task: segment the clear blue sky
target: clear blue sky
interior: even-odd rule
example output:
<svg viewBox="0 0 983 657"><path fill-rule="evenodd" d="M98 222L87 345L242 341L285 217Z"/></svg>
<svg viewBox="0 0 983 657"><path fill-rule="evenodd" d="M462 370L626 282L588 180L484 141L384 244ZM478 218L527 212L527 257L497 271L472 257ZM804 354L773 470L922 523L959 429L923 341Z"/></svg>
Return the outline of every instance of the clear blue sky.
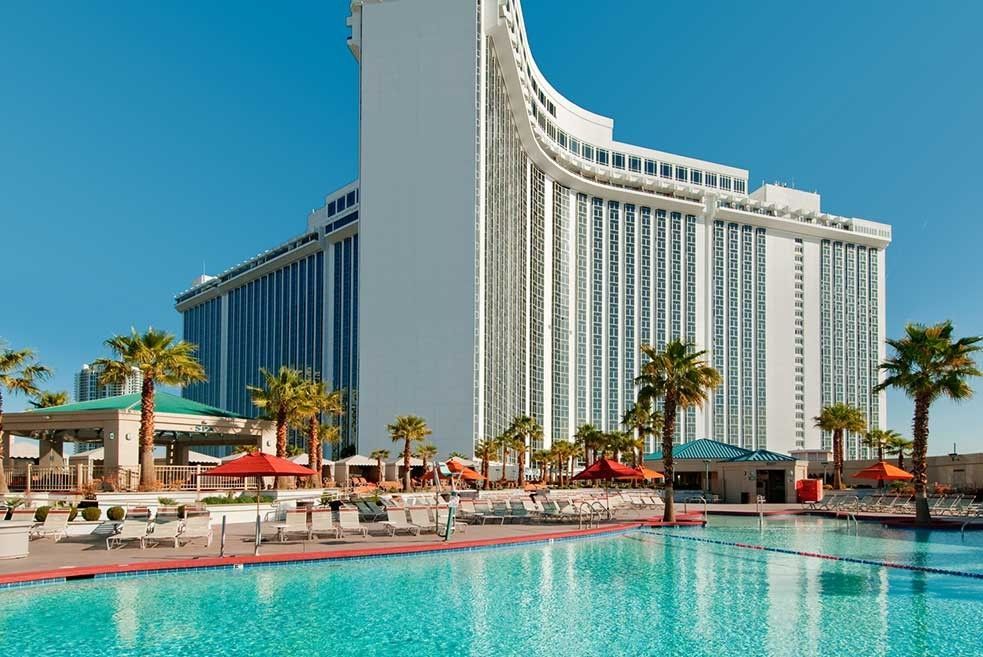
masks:
<svg viewBox="0 0 983 657"><path fill-rule="evenodd" d="M302 3L3 3L0 7L0 276L0 335L16 346L33 346L58 373L48 387L71 390L72 372L82 363L103 355L102 340L114 333L151 325L181 333L172 299L203 269L215 273L304 230L306 213L324 194L356 177L356 66L345 45L347 1ZM983 333L979 286L983 230L979 208L983 52L978 42L983 3L953 1L940 6L919 2L734 3L553 1L527 0L524 7L534 57L560 92L593 111L615 117L617 139L751 169L751 188L766 180L782 180L822 192L825 210L893 223L895 240L888 252L888 332L896 336L906 321L955 320L959 333ZM982 450L983 397L960 406L940 402L934 410L930 452ZM910 405L902 396L890 396L890 426L909 434Z"/></svg>

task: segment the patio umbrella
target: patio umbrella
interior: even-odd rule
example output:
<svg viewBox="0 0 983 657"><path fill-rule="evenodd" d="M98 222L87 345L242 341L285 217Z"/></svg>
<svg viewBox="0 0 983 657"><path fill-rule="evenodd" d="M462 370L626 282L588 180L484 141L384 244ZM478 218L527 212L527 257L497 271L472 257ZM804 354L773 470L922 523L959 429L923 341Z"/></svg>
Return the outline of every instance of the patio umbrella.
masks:
<svg viewBox="0 0 983 657"><path fill-rule="evenodd" d="M222 464L203 473L207 475L246 477L289 476L312 476L318 472L288 460L256 451L237 459ZM261 541L261 534L260 497L261 489L257 485L256 500L257 509L256 528L256 534L254 555L258 555Z"/></svg>
<svg viewBox="0 0 983 657"><path fill-rule="evenodd" d="M659 479L665 479L663 474L643 466L637 466L635 470L641 477L641 478L646 480Z"/></svg>
<svg viewBox="0 0 983 657"><path fill-rule="evenodd" d="M880 461L851 475L855 478L875 480L881 482L885 481L906 480L913 479L913 475L895 466L883 461Z"/></svg>
<svg viewBox="0 0 983 657"><path fill-rule="evenodd" d="M596 461L590 466L571 478L574 480L595 480L634 479L640 479L644 477L636 470L617 461L605 458L601 458Z"/></svg>

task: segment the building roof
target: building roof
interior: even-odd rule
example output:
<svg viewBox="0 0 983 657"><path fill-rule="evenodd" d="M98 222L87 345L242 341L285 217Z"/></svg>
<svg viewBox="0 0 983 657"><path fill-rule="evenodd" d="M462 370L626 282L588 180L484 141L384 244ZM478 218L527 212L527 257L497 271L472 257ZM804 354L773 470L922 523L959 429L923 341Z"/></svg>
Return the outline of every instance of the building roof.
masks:
<svg viewBox="0 0 983 657"><path fill-rule="evenodd" d="M135 393L38 409L33 409L29 412L38 412L44 414L68 412L106 411L141 411L141 397L140 393ZM188 415L246 419L244 416L222 409L197 402L165 392L155 392L155 412Z"/></svg>
<svg viewBox="0 0 983 657"><path fill-rule="evenodd" d="M684 443L673 448L672 452L674 460L684 460L689 459L722 461L734 459L751 453L751 451L732 445L705 438ZM645 460L661 460L663 456L661 450L645 456Z"/></svg>
<svg viewBox="0 0 983 657"><path fill-rule="evenodd" d="M752 452L728 460L735 462L777 462L796 461L794 457L787 455L770 451L765 449L759 449Z"/></svg>

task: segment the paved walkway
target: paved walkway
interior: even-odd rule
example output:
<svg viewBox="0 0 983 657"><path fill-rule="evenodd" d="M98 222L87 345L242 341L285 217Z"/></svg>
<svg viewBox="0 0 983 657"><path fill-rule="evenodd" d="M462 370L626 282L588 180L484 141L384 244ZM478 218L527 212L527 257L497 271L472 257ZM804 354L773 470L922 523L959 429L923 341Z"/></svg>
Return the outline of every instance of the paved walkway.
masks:
<svg viewBox="0 0 983 657"><path fill-rule="evenodd" d="M56 542L49 538L31 540L29 556L22 559L0 560L0 575L75 567L138 564L173 560L178 561L219 557L220 550L219 529L216 525L213 543L206 549L201 539L176 549L169 543L141 549L136 541L128 542L123 548L106 551L105 536L73 537ZM308 540L293 536L284 542L276 541L274 523L264 523L264 541L261 547L261 555L338 552L369 548L422 547L443 544L443 539L430 532L415 536L401 533L392 538L379 523L363 523L371 534L366 538L350 535L338 540L329 538ZM563 533L578 529L578 522L492 524L470 526L452 537L450 543L458 542L529 537L536 534ZM227 524L225 556L252 556L254 549L254 523ZM621 512L615 521L602 522L601 527L652 519L653 512Z"/></svg>

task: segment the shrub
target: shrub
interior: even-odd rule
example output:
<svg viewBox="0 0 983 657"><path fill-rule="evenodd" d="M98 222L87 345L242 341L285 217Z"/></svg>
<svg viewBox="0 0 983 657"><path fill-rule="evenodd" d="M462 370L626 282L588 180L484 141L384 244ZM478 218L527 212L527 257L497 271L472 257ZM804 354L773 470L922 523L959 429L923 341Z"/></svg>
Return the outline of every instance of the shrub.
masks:
<svg viewBox="0 0 983 657"><path fill-rule="evenodd" d="M107 516L110 520L115 521L122 521L125 515L125 511L122 507L118 506L114 506L107 510Z"/></svg>
<svg viewBox="0 0 983 657"><path fill-rule="evenodd" d="M82 510L82 516L84 520L89 521L95 521L100 519L102 512L99 507L87 507Z"/></svg>
<svg viewBox="0 0 983 657"><path fill-rule="evenodd" d="M237 497L233 494L212 496L206 497L201 500L204 504L209 505L246 504L256 504L256 496L244 492ZM272 503L275 499L271 496L262 495L260 499L261 503Z"/></svg>
<svg viewBox="0 0 983 657"><path fill-rule="evenodd" d="M175 499L166 497L158 497L158 503L163 506L173 506L177 505L177 501Z"/></svg>
<svg viewBox="0 0 983 657"><path fill-rule="evenodd" d="M38 507L35 511L35 521L40 522L44 522L49 512L52 507L46 505Z"/></svg>
<svg viewBox="0 0 983 657"><path fill-rule="evenodd" d="M71 521L76 518L78 514L78 510L77 506L73 504L69 508L69 516L68 520Z"/></svg>

